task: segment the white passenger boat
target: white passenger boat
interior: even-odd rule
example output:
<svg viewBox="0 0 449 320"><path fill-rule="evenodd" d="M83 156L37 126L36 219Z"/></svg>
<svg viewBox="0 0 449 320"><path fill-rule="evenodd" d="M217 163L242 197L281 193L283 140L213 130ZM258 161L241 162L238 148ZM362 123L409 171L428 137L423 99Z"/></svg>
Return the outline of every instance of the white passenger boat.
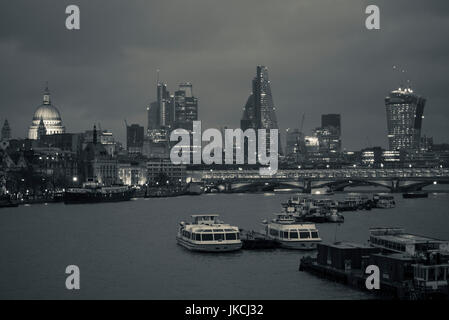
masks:
<svg viewBox="0 0 449 320"><path fill-rule="evenodd" d="M177 236L177 240L178 244L192 251L213 252L225 252L239 250L242 246L238 227L225 224L217 219L219 215L215 214L207 214L203 215L192 215L193 221L192 223L181 222Z"/></svg>
<svg viewBox="0 0 449 320"><path fill-rule="evenodd" d="M264 222L266 236L271 239L278 241L283 248L293 249L308 250L316 249L318 243L322 241L314 223L297 223L293 215L289 213L280 213L275 215L276 217L270 222Z"/></svg>

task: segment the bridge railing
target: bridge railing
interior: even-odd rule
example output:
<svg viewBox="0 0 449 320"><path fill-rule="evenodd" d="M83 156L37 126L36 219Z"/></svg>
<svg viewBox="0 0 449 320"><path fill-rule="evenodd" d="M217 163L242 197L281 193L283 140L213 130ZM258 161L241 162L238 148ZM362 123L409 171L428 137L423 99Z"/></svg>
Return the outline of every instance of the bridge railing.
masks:
<svg viewBox="0 0 449 320"><path fill-rule="evenodd" d="M188 171L187 174L203 180L225 180L234 179L239 180L246 179L250 180L277 179L369 179L390 178L388 179L401 178L449 178L449 168L415 168L393 169L377 169L353 168L351 169L313 169L279 170L274 176L261 176L258 170L210 170Z"/></svg>

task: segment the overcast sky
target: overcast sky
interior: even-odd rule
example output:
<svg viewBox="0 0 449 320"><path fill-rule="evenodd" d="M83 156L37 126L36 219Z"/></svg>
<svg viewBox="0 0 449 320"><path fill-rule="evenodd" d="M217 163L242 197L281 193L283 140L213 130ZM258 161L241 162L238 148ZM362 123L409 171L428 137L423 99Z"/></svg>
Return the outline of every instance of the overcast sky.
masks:
<svg viewBox="0 0 449 320"><path fill-rule="evenodd" d="M308 133L320 124L320 115L324 113L341 113L343 148L356 149L369 145L387 146L384 97L401 83L401 74L393 72L392 65L398 65L407 71L407 78L411 79L415 92L427 98L424 114L423 133L434 138L435 142L449 142L449 63L449 0L416 1L294 0L267 1L263 0L172 0L150 1L137 0L41 1L1 0L0 5L0 122L8 119L14 137L25 137L35 109L41 102L45 81L49 81L53 101L60 111L67 132L80 132L92 128L94 122L113 132L119 140L124 141L125 133L124 120L146 126L146 106L155 99L156 70L161 69L160 76L172 93L180 82L192 81L194 93L199 99L199 113L204 127L238 127L258 63L268 67L279 125L283 129L299 126L301 115L305 114L304 130ZM65 28L65 7L70 4L78 4L81 11L81 31L70 31ZM376 3L380 8L381 30L370 31L365 28L365 6Z"/></svg>

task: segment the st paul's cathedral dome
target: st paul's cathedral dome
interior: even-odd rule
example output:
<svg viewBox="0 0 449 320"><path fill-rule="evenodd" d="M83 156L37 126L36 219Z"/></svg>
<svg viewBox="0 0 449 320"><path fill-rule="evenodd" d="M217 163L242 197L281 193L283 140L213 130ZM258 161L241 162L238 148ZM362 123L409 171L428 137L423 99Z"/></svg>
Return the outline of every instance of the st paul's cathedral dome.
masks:
<svg viewBox="0 0 449 320"><path fill-rule="evenodd" d="M35 112L33 117L32 124L29 129L28 137L35 140L38 139L38 130L41 119L46 129L46 135L65 133L65 127L63 126L61 117L59 112L57 108L53 105L51 103L49 90L47 86L44 92L42 105L38 106Z"/></svg>

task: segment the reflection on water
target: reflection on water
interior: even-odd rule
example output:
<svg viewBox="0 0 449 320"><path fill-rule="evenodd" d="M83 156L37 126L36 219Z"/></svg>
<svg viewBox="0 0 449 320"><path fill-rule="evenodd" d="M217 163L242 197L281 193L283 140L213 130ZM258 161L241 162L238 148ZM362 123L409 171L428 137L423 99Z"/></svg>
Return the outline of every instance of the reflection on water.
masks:
<svg viewBox="0 0 449 320"><path fill-rule="evenodd" d="M179 220L190 220L190 215L197 213L219 213L222 220L246 229L261 230L261 219L269 219L292 194L283 193L263 193L259 194L219 194L170 198L138 199L130 202L81 205L70 205L58 204L22 206L18 208L0 209L0 298L126 298L149 299L355 299L371 297L341 285L329 282L298 271L299 260L305 253L280 249L271 251L243 251L227 254L205 254L189 252L176 244L175 238ZM427 199L403 199L399 193L395 195L397 205L395 209L379 209L344 213L345 221L342 225L328 224L317 225L324 241L344 240L359 242L367 242L369 226L400 226L413 233L423 234L443 239L449 239L449 193L431 193ZM81 272L81 291L75 292L65 290L65 267L70 264L79 265ZM344 192L324 197L338 199L344 197Z"/></svg>

